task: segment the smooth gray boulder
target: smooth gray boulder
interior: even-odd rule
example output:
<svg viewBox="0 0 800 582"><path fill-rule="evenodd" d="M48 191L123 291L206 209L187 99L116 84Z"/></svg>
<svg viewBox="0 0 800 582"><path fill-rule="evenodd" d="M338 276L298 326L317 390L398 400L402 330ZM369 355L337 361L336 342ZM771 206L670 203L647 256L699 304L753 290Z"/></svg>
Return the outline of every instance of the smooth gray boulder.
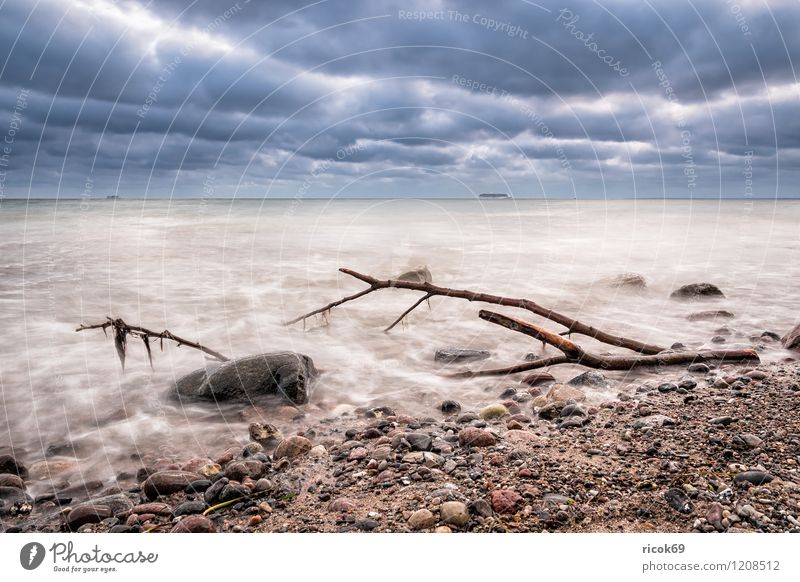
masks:
<svg viewBox="0 0 800 582"><path fill-rule="evenodd" d="M319 375L311 358L305 355L292 352L275 352L241 358L192 372L177 380L174 389L176 395L182 397L220 401L237 400L250 401L262 395L282 395L295 404L303 404L309 400L313 380Z"/></svg>
<svg viewBox="0 0 800 582"><path fill-rule="evenodd" d="M418 283L432 283L432 276L430 271L426 265L424 266L420 266L400 274L395 277L396 280Z"/></svg>

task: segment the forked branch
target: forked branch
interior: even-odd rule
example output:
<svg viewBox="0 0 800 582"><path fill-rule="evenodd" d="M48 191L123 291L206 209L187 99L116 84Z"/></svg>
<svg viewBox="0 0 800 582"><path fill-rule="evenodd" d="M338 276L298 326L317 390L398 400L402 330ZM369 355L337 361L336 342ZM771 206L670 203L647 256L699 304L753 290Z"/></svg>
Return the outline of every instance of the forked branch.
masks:
<svg viewBox="0 0 800 582"><path fill-rule="evenodd" d="M128 336L140 339L144 344L148 357L152 369L152 356L150 344L150 339L159 339L162 351L164 339L176 342L178 346L184 345L203 352L220 361L228 361L229 358L199 343L179 337L168 330L157 332L140 326L130 325L120 318L107 317L106 322L88 325L81 324L75 331L78 332L95 329L102 329L107 336L109 327L113 334L116 349L123 371L127 354L127 340Z"/></svg>

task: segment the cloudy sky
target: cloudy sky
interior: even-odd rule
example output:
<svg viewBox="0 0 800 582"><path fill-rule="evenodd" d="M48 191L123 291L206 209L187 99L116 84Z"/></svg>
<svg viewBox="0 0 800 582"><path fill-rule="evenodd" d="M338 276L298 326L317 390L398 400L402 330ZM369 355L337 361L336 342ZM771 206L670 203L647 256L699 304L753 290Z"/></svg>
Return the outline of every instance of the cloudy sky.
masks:
<svg viewBox="0 0 800 582"><path fill-rule="evenodd" d="M101 0L0 0L0 194L9 197L67 197L121 195L126 197L469 196L481 191L508 191L519 197L797 197L800 193L800 86L795 68L800 51L800 3L762 0L670 1L639 0L497 1L304 1L155 0L148 2Z"/></svg>

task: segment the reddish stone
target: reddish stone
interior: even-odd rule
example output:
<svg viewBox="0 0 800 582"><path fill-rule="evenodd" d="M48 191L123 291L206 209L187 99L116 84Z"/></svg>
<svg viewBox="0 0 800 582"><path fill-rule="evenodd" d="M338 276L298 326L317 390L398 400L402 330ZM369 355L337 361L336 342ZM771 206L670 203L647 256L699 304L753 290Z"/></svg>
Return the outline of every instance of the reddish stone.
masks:
<svg viewBox="0 0 800 582"><path fill-rule="evenodd" d="M491 503L495 512L501 514L512 514L516 512L516 505L522 501L521 496L513 490L503 489L493 490L491 494Z"/></svg>
<svg viewBox="0 0 800 582"><path fill-rule="evenodd" d="M356 504L352 500L345 498L339 498L331 501L328 507L329 511L337 513L348 513L354 511L356 508Z"/></svg>
<svg viewBox="0 0 800 582"><path fill-rule="evenodd" d="M459 444L463 446L484 447L496 445L497 438L490 432L474 427L467 427L459 432Z"/></svg>

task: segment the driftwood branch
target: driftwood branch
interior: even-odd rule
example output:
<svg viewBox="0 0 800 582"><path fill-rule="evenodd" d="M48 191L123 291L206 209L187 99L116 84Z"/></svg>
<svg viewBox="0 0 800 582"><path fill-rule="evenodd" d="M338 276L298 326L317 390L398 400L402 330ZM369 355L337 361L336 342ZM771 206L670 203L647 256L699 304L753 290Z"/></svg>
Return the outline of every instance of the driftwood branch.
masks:
<svg viewBox="0 0 800 582"><path fill-rule="evenodd" d="M107 336L109 327L113 334L116 350L123 370L124 370L127 351L127 340L128 336L140 339L144 345L148 356L148 360L152 369L152 354L150 344L150 339L159 339L162 351L164 339L176 342L179 347L183 345L199 350L220 361L228 361L229 358L214 350L193 341L182 338L167 330L156 332L140 326L130 325L120 318L112 318L108 317L106 322L88 325L81 324L75 331L78 332L95 329L102 329Z"/></svg>
<svg viewBox="0 0 800 582"><path fill-rule="evenodd" d="M480 302L523 309L552 321L567 328L567 333L584 335L595 339L603 343L625 348L643 354L657 354L666 348L660 346L649 344L628 338L607 333L547 308L527 299L506 297L471 291L438 286L433 284L391 279L382 280L342 267L339 271L360 280L369 285L367 289L285 322L287 326L305 320L314 315L327 312L333 308L378 290L390 288L413 290L425 293L425 299L435 296L443 296L463 299L473 302ZM387 330L393 327L423 301L421 300L399 317Z"/></svg>
<svg viewBox="0 0 800 582"><path fill-rule="evenodd" d="M486 376L504 376L561 364L570 363L569 359L563 355L550 357L542 358L508 367L473 371L469 370L451 374L447 377L456 378L468 378Z"/></svg>
<svg viewBox="0 0 800 582"><path fill-rule="evenodd" d="M653 355L625 356L603 356L589 353L573 342L559 335L532 323L486 310L480 310L479 317L484 320L535 338L559 349L564 355L560 357L542 359L503 370L486 371L482 373L468 373L472 375L485 375L503 373L514 373L551 365L568 363L606 370L629 370L639 367L648 366L675 365L714 361L759 361L756 351L751 349L687 351L662 353Z"/></svg>

